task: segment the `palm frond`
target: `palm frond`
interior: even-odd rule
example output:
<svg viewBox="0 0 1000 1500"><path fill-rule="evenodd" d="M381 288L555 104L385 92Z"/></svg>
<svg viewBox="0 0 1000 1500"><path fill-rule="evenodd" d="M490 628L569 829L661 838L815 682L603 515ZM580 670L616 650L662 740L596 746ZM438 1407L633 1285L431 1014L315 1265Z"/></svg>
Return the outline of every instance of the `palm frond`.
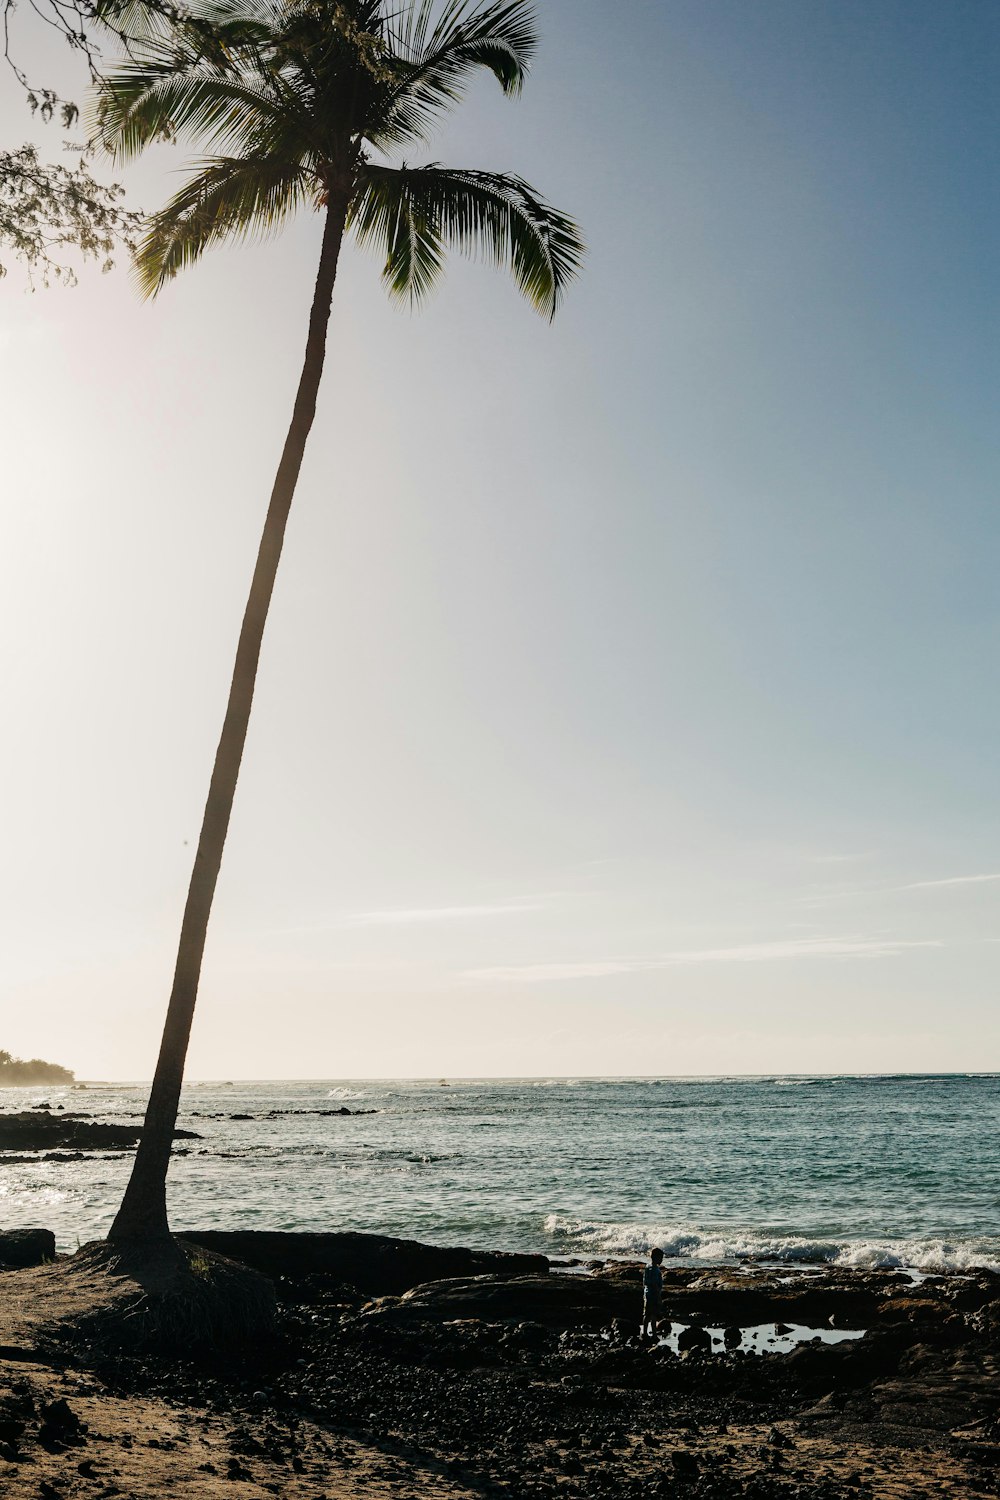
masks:
<svg viewBox="0 0 1000 1500"><path fill-rule="evenodd" d="M363 169L348 218L348 227L353 227L361 244L374 244L385 257L383 280L394 296L415 300L429 292L442 266L444 249L439 226L407 190L403 172L368 164Z"/></svg>
<svg viewBox="0 0 1000 1500"><path fill-rule="evenodd" d="M539 311L553 317L569 282L578 274L585 250L578 228L572 220L546 203L519 176L437 167L392 169L365 162L358 170L358 187L348 221L363 244L375 244L385 253L384 280L393 294L418 300L427 293L439 273L447 246L509 267L520 290Z"/></svg>
<svg viewBox="0 0 1000 1500"><path fill-rule="evenodd" d="M295 113L275 78L249 65L224 71L195 58L185 67L164 49L154 49L148 57L128 63L109 75L98 97L92 121L102 147L118 160L131 158L152 141L184 134L211 144L252 147L257 135L268 126L286 125Z"/></svg>
<svg viewBox="0 0 1000 1500"><path fill-rule="evenodd" d="M437 0L414 0L393 31L390 38L398 79L382 103L381 116L366 133L374 145L384 147L429 135L442 112L459 99L472 74L481 67L493 74L507 95L519 93L537 46L537 30L532 0L497 0L484 4L468 0L448 0L441 9Z"/></svg>
<svg viewBox="0 0 1000 1500"><path fill-rule="evenodd" d="M202 162L200 171L149 221L149 228L135 255L135 268L142 295L153 296L180 270L197 260L210 244L229 238L271 233L316 190L317 185L298 164L253 159L220 157Z"/></svg>
<svg viewBox="0 0 1000 1500"><path fill-rule="evenodd" d="M196 58L222 65L232 60L234 49L263 41L267 33L261 17L253 12L260 9L260 0L248 0L241 5L208 3L196 6L165 0L92 0L95 21L123 43L128 56L145 55L151 49L170 49L170 53L182 66L184 49L188 49L188 61Z"/></svg>

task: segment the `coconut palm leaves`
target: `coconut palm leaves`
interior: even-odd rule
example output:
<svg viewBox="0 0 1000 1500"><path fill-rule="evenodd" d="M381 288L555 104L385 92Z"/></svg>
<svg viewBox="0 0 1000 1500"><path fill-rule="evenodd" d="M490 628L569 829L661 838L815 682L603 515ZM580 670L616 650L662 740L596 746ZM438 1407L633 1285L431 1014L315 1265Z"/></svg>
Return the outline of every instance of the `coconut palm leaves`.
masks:
<svg viewBox="0 0 1000 1500"><path fill-rule="evenodd" d="M391 152L425 140L443 111L455 103L474 72L485 68L509 95L521 89L537 43L529 0L477 4L470 0L416 0L401 8L390 0L207 0L185 19L136 41L130 59L112 74L98 104L96 127L107 150L125 159L159 138L189 138L218 153L199 163L195 174L151 222L136 259L140 285L151 296L216 240L274 230L288 213L308 202L321 209L333 192L346 198L346 221L362 243L376 248L384 260L384 280L393 294L418 300L434 285L449 247L510 267L519 288L540 311L551 316L580 265L583 245L573 220L553 209L519 177L468 170L396 166L384 158Z"/></svg>
<svg viewBox="0 0 1000 1500"><path fill-rule="evenodd" d="M521 291L541 310L552 315L579 262L579 239L573 222L543 202L523 180L511 175L447 169L436 166L393 169L362 163L356 175L357 185L348 220L361 243L376 245L385 255L383 278L393 294L415 300L427 293L441 270L446 245L510 266Z"/></svg>
<svg viewBox="0 0 1000 1500"><path fill-rule="evenodd" d="M370 134L373 145L388 146L427 137L437 123L438 117L460 99L465 85L478 67L492 72L507 95L519 94L537 45L532 10L523 0L472 9L466 0L453 0L442 9L432 30L433 15L439 9L434 0L421 0L388 27L387 38L399 78L389 97L383 123Z"/></svg>

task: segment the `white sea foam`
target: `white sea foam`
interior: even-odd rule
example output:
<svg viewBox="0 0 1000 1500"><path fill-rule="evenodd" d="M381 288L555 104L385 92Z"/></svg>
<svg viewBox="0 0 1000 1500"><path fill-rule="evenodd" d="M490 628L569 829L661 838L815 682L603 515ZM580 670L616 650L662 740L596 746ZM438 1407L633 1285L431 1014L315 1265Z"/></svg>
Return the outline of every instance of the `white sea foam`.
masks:
<svg viewBox="0 0 1000 1500"><path fill-rule="evenodd" d="M610 1257L645 1256L653 1244L662 1248L667 1258L706 1264L738 1263L749 1258L788 1264L826 1264L862 1268L911 1268L927 1272L957 1272L980 1268L1000 1272L1000 1239L827 1240L805 1237L770 1235L765 1231L701 1229L693 1226L646 1223L612 1223L569 1219L551 1213L544 1220L545 1233L565 1250Z"/></svg>
<svg viewBox="0 0 1000 1500"><path fill-rule="evenodd" d="M358 1100L368 1097L366 1091L353 1089L345 1087L336 1087L327 1091L327 1098L346 1100Z"/></svg>

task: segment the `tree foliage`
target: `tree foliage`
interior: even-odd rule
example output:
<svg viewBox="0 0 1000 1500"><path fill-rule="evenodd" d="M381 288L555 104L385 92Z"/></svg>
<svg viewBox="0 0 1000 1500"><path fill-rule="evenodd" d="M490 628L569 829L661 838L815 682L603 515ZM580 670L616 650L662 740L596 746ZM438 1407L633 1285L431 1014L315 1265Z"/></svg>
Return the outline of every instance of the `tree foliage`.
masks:
<svg viewBox="0 0 1000 1500"><path fill-rule="evenodd" d="M211 152L170 202L152 218L136 259L142 288L152 295L214 242L273 230L303 204L323 210L335 196L347 204L347 227L382 256L385 285L393 295L419 301L435 282L448 246L510 268L521 291L542 313L552 316L583 258L578 227L515 175L429 164L416 169L390 159L405 148L421 149L478 70L490 72L508 95L519 94L537 44L533 8L526 0L415 0L402 5L384 0L200 0L190 18L162 27L153 18L146 37L133 39L128 59L105 75L93 124L98 139L121 162L156 140L187 137Z"/></svg>
<svg viewBox="0 0 1000 1500"><path fill-rule="evenodd" d="M47 1062L38 1058L25 1060L15 1057L8 1051L0 1049L0 1086L29 1086L37 1084L52 1084L61 1085L72 1084L75 1076L73 1072L60 1065Z"/></svg>
<svg viewBox="0 0 1000 1500"><path fill-rule="evenodd" d="M133 248L142 216L123 207L124 190L118 185L101 183L90 170L88 147L67 147L66 162L43 161L35 145L28 144L0 151L0 278L8 273L12 259L25 265L31 284L76 283L77 275L66 255L98 262L105 271L111 268L116 250ZM91 84L100 78L100 55L95 38L99 30L114 30L117 42L127 44L127 35L111 16L103 22L91 0L34 0L28 9L33 25L43 23L62 35L71 48L83 57ZM57 121L66 132L76 125L79 113L77 105L31 79L20 65L13 22L17 13L13 0L2 0L4 53L10 79L22 90L27 110L46 124Z"/></svg>
<svg viewBox="0 0 1000 1500"><path fill-rule="evenodd" d="M26 144L12 151L0 150L0 276L6 275L11 256L25 263L32 281L38 275L43 286L57 280L72 285L77 279L72 265L66 263L65 252L72 248L86 259L98 261L106 272L111 268L116 247L133 244L142 216L122 208L123 188L97 182L83 156L69 165L42 162L34 145Z"/></svg>

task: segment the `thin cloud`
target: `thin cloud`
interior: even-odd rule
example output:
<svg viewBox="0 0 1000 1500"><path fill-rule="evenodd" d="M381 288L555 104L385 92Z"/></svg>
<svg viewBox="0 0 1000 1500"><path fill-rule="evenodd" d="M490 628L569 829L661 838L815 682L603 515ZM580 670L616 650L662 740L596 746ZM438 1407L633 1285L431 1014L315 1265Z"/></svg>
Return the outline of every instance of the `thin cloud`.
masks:
<svg viewBox="0 0 1000 1500"><path fill-rule="evenodd" d="M537 900L475 905L390 909L345 914L338 919L338 925L353 926L382 926L443 923L473 919L490 918L539 911L542 907L542 901Z"/></svg>
<svg viewBox="0 0 1000 1500"><path fill-rule="evenodd" d="M645 962L625 959L591 963L557 963L516 966L503 966L466 971L462 977L472 981L527 982L552 981L601 977L638 972L645 969L661 967L660 962Z"/></svg>
<svg viewBox="0 0 1000 1500"><path fill-rule="evenodd" d="M509 915L537 912L544 909L553 899L553 895L541 895L535 897L505 902L420 908L395 908L337 913L324 921L297 925L272 930L270 935L284 937L340 931L346 928L405 926L502 917Z"/></svg>
<svg viewBox="0 0 1000 1500"><path fill-rule="evenodd" d="M833 864L854 863L874 858L876 851L871 850L858 853L836 853L816 854L809 856L809 861L816 864Z"/></svg>
<svg viewBox="0 0 1000 1500"><path fill-rule="evenodd" d="M869 958L892 957L908 949L942 947L940 940L917 940L845 937L788 939L731 947L677 951L650 959L625 958L594 962L554 963L484 968L467 971L463 977L469 980L518 983L590 978L663 970L674 967L716 964L778 962L816 958Z"/></svg>
<svg viewBox="0 0 1000 1500"><path fill-rule="evenodd" d="M902 891L988 883L1000 881L1000 872L951 877L915 882L890 889Z"/></svg>
<svg viewBox="0 0 1000 1500"><path fill-rule="evenodd" d="M952 888L1000 882L1000 872L984 873L931 879L890 886L871 886L807 895L796 898L798 904L811 908L821 907L831 902L923 890Z"/></svg>

